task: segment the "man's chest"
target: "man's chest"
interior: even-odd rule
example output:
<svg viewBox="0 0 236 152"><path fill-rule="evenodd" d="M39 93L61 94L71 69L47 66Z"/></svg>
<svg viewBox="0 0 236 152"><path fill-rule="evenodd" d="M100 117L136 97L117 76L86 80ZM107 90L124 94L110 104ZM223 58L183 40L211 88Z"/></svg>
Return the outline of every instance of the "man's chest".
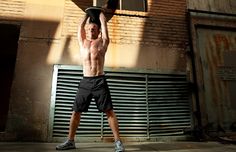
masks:
<svg viewBox="0 0 236 152"><path fill-rule="evenodd" d="M85 41L83 48L82 46L81 53L85 56L95 56L104 54L104 51L102 46L100 42L98 41L93 42L93 41L91 42L87 41L86 43Z"/></svg>

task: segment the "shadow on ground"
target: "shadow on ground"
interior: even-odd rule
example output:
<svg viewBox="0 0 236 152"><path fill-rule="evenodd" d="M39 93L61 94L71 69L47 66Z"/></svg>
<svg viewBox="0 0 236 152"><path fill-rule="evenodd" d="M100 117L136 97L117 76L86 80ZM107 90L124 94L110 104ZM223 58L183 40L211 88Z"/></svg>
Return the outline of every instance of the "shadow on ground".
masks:
<svg viewBox="0 0 236 152"><path fill-rule="evenodd" d="M166 142L162 143L158 142L148 143L142 143L136 142L134 143L125 143L126 152L221 152L225 151L230 152L235 152L236 150L236 145L228 144L221 144L217 142ZM7 152L30 152L34 151L39 152L52 152L56 151L55 146L59 143L23 143L17 142L11 143L4 142L0 143L0 151ZM109 152L114 151L113 143L77 143L76 145L77 149L72 150L68 150L65 152Z"/></svg>

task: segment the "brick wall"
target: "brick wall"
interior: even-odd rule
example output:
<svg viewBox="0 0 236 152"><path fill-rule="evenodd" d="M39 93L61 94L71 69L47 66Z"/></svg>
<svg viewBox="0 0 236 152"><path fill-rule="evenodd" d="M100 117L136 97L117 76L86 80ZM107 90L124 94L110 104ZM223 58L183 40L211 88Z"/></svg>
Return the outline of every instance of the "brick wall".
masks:
<svg viewBox="0 0 236 152"><path fill-rule="evenodd" d="M24 13L25 4L25 0L1 0L0 5L0 18L9 18L13 19L21 17L23 17Z"/></svg>
<svg viewBox="0 0 236 152"><path fill-rule="evenodd" d="M185 44L188 40L187 30L186 13L186 0L148 0L148 11L146 12L126 11L122 10L118 10L112 18L108 23L109 33L111 39L111 43L126 44L156 45L157 46L183 49ZM65 6L65 10L63 24L63 35L70 35L76 37L77 25L79 20L83 15L85 13L70 0L66 0ZM89 2L84 5L90 6ZM86 2L86 0L83 1Z"/></svg>

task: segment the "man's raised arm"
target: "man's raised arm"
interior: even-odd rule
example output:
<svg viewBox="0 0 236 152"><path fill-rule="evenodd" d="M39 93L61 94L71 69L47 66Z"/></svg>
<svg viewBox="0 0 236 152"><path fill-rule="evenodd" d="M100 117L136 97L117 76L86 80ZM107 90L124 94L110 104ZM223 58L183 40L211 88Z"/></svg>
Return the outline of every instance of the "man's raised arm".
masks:
<svg viewBox="0 0 236 152"><path fill-rule="evenodd" d="M101 24L101 30L102 36L101 34L103 42L103 46L107 48L107 47L109 43L109 38L107 24L106 18L103 12L101 12L99 17Z"/></svg>
<svg viewBox="0 0 236 152"><path fill-rule="evenodd" d="M82 18L78 26L78 31L77 35L78 37L79 45L82 46L84 41L86 38L85 25L88 18L89 17L87 13L86 13L84 17L83 16L83 20Z"/></svg>

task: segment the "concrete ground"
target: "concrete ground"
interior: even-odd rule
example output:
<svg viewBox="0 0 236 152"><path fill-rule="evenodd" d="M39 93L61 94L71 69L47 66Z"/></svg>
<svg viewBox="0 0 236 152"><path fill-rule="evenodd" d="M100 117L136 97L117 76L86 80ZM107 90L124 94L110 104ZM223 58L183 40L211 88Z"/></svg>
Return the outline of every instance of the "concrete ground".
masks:
<svg viewBox="0 0 236 152"><path fill-rule="evenodd" d="M223 144L216 142L148 142L142 143L144 142L131 142L129 143L125 143L126 152L236 152L236 145L234 144ZM55 147L58 143L31 143L27 142L21 143L23 142L0 142L0 152L56 152ZM113 143L76 143L77 149L72 150L68 150L65 152L112 152L114 151L113 147Z"/></svg>

